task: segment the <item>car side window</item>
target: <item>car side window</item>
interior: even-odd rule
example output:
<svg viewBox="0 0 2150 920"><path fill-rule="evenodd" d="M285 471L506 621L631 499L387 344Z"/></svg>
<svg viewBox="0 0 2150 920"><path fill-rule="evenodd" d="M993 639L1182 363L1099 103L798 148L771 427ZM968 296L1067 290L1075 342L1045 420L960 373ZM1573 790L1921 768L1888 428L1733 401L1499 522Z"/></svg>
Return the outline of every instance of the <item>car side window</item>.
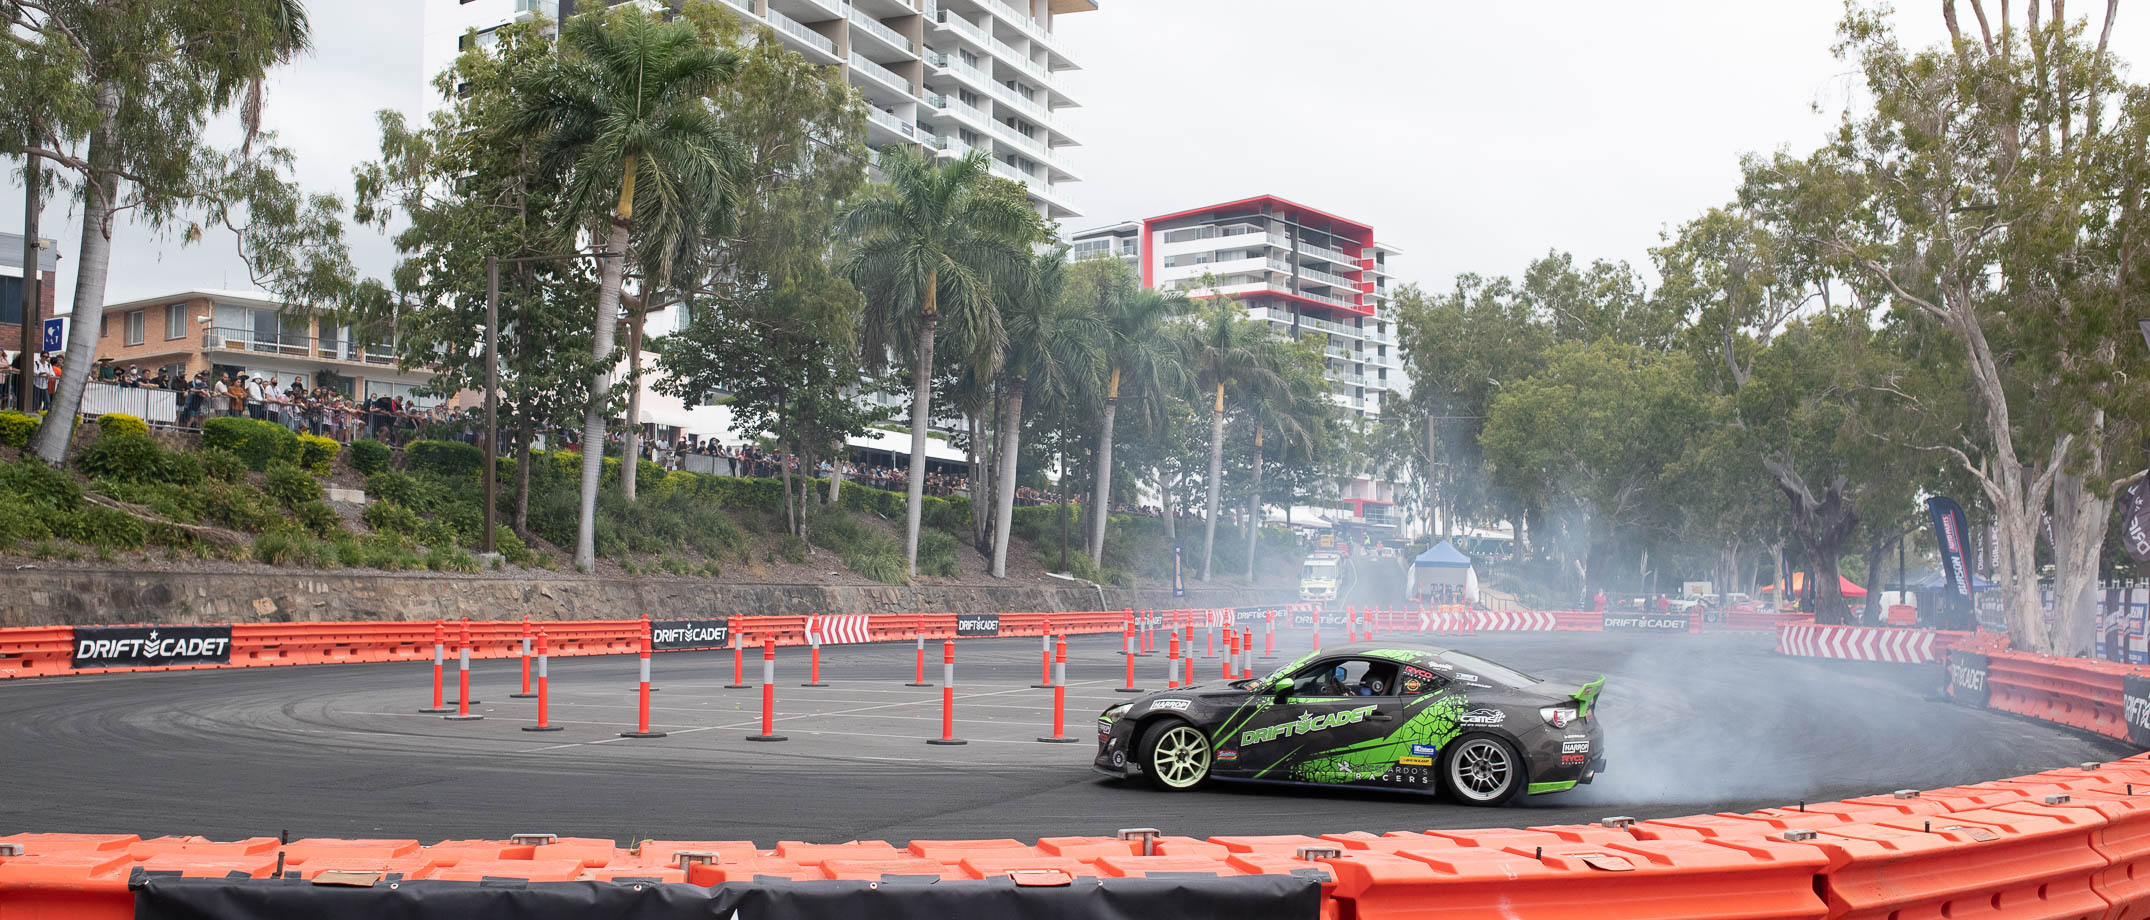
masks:
<svg viewBox="0 0 2150 920"><path fill-rule="evenodd" d="M1404 697L1415 697L1438 692L1451 684L1450 678L1427 669L1408 664L1402 666L1399 673L1397 692Z"/></svg>
<svg viewBox="0 0 2150 920"><path fill-rule="evenodd" d="M1392 696L1399 692L1398 664L1388 661L1353 658L1349 659L1334 659L1314 664L1294 675L1289 695L1298 698L1322 698Z"/></svg>

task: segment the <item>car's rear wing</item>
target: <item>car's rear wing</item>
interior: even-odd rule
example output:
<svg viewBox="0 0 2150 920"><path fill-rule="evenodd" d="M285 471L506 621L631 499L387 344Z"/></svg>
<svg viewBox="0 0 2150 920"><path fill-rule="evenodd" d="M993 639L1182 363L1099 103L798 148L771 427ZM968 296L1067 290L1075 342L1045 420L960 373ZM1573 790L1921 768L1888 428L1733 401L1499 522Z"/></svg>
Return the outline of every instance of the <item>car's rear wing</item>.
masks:
<svg viewBox="0 0 2150 920"><path fill-rule="evenodd" d="M1579 715L1585 718L1589 717L1602 690L1606 678L1602 676L1596 680L1584 685L1571 696L1581 703Z"/></svg>

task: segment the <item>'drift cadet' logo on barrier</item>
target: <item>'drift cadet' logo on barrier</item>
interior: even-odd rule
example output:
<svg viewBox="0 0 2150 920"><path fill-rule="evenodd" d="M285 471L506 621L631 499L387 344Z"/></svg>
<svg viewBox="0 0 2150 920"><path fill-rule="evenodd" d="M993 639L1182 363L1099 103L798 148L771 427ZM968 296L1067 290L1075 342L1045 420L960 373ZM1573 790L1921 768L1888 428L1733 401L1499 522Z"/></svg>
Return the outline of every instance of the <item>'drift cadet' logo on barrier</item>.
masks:
<svg viewBox="0 0 2150 920"><path fill-rule="evenodd" d="M2126 726L2128 740L2133 744L2150 746L2150 678L2123 675L2123 715Z"/></svg>
<svg viewBox="0 0 2150 920"><path fill-rule="evenodd" d="M232 637L231 626L182 626L74 627L74 668L116 668L229 663Z"/></svg>
<svg viewBox="0 0 2150 920"><path fill-rule="evenodd" d="M652 620L650 626L653 650L709 649L728 647L730 640L728 618L712 619Z"/></svg>
<svg viewBox="0 0 2150 920"><path fill-rule="evenodd" d="M1000 630L1000 614L961 614L957 615L956 632L957 637L998 637Z"/></svg>
<svg viewBox="0 0 2150 920"><path fill-rule="evenodd" d="M1989 659L1987 655L1952 650L1947 657L1950 694L1957 702L1983 708L1987 706L1990 694L1988 679Z"/></svg>
<svg viewBox="0 0 2150 920"><path fill-rule="evenodd" d="M1686 631L1690 628L1689 617L1683 614L1630 614L1607 612L1602 617L1602 629L1607 630L1667 631Z"/></svg>
<svg viewBox="0 0 2150 920"><path fill-rule="evenodd" d="M1292 611L1289 626L1295 629L1307 629L1313 627L1320 615L1317 611Z"/></svg>

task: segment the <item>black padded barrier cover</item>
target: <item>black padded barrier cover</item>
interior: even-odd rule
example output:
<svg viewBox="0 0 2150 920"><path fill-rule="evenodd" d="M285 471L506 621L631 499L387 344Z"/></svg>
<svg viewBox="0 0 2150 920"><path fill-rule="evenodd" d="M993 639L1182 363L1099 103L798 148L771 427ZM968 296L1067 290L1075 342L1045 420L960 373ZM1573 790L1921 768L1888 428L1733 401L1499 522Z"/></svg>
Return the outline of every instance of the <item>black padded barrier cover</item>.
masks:
<svg viewBox="0 0 2150 920"><path fill-rule="evenodd" d="M828 920L832 918L871 918L875 920L1216 920L1318 920L1321 897L1317 875L1208 876L1191 874L1142 878L1077 878L1065 886L1019 886L1007 878L979 881L798 881L767 879L704 888L690 885L621 882L427 881L380 881L370 887L318 885L306 881L265 879L147 878L135 890L136 920L632 920Z"/></svg>

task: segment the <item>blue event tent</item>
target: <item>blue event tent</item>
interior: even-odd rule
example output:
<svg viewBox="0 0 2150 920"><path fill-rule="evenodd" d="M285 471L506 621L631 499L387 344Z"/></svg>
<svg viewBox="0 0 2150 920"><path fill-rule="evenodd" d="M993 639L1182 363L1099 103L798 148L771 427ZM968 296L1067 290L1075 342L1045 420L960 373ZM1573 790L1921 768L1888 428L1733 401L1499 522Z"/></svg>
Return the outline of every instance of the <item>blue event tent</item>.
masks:
<svg viewBox="0 0 2150 920"><path fill-rule="evenodd" d="M1461 587L1466 601L1474 604L1478 598L1478 582L1471 558L1459 551L1446 539L1414 558L1407 580L1407 595L1418 598L1421 586L1453 585Z"/></svg>

